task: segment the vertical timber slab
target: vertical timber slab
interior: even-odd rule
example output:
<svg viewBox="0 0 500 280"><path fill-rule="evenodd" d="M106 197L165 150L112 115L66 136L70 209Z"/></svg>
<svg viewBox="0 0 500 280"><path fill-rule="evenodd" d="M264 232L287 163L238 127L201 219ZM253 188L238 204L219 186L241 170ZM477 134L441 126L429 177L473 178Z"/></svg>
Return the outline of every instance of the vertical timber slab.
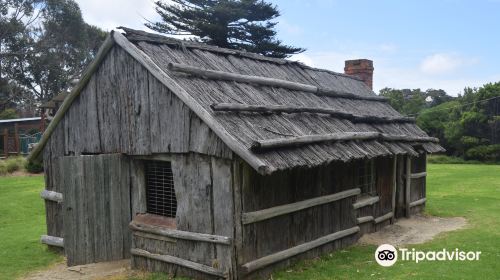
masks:
<svg viewBox="0 0 500 280"><path fill-rule="evenodd" d="M74 193L76 188L75 184L71 180L71 176L65 176L65 174L75 174L75 170L72 170L71 162L68 157L60 157L57 161L60 168L58 174L60 182L59 183L65 186L63 191L64 203L63 215L64 223L64 233L63 237L65 242L65 255L71 257L68 257L68 265L70 265L74 257L75 251L76 229L75 227L77 222L73 215L73 211L76 211L76 196Z"/></svg>
<svg viewBox="0 0 500 280"><path fill-rule="evenodd" d="M214 230L213 234L223 236L229 237L234 241L234 228L235 224L234 217L233 184L232 179L232 170L231 161L212 157L211 161L212 169L213 201L212 207L213 207ZM234 258L233 253L233 246L231 246L216 244L216 252L217 268L227 273L228 277L231 278L234 273L232 266Z"/></svg>
<svg viewBox="0 0 500 280"><path fill-rule="evenodd" d="M132 219L131 213L130 182L130 162L127 158L122 155L117 155L119 158L120 166L119 170L120 176L120 183L119 187L121 196L121 201L119 217L121 217L121 235L123 238L121 259L130 257L131 241L131 232L129 228L129 224Z"/></svg>
<svg viewBox="0 0 500 280"><path fill-rule="evenodd" d="M131 198L132 211L131 218L135 217L135 215L142 213L146 213L147 209L146 208L147 203L146 202L146 187L145 182L146 182L144 170L144 165L143 161L134 159L130 161L130 178Z"/></svg>
<svg viewBox="0 0 500 280"><path fill-rule="evenodd" d="M392 175L393 179L392 184L392 210L393 216L391 219L391 223L394 223L396 215L396 199L397 179L397 155L394 155L393 158L393 166Z"/></svg>
<svg viewBox="0 0 500 280"><path fill-rule="evenodd" d="M95 205L95 200L96 172L101 172L94 168L95 163L87 156L83 156L80 158L82 161L82 175L85 175L85 178L82 178L82 183L83 182L81 191L84 195L79 199L83 201L84 208L81 210L85 211L83 216L84 222L85 248L85 257L84 259L85 263L90 263L95 261L95 249L94 245L96 241L99 237L94 234L94 227L98 218Z"/></svg>
<svg viewBox="0 0 500 280"><path fill-rule="evenodd" d="M98 113L98 118L101 140L101 148L103 152L111 153L120 151L118 143L121 143L121 132L119 124L120 124L120 104L116 94L117 82L115 68L115 58L117 55L117 48L113 47L109 52L105 60L104 59L96 73L96 88L98 89L97 98L97 103L99 104Z"/></svg>
<svg viewBox="0 0 500 280"><path fill-rule="evenodd" d="M242 226L243 228L242 219L242 181L243 177L242 173L243 165L242 161L238 158L239 159L233 161L233 196L234 210L233 214L234 218L234 232L233 247L234 255L233 272L234 278L238 278L238 266L244 263L240 261L240 255L243 249L242 238Z"/></svg>
<svg viewBox="0 0 500 280"><path fill-rule="evenodd" d="M177 214L176 221L178 230L212 234L214 230L213 218L214 212L211 206L213 199L212 177L211 176L212 170L210 157L193 154L183 154L172 156L172 168L174 180L174 185L177 202ZM215 245L206 243L179 239L176 243L176 249L175 256L184 259L210 266L212 266L216 256ZM199 278L204 277L195 271L182 267L177 267L178 274L190 277Z"/></svg>
<svg viewBox="0 0 500 280"><path fill-rule="evenodd" d="M95 200L94 204L95 208L95 221L99 221L106 212L108 201L108 197L105 192L105 177L106 177L102 171L104 167L103 162L103 157L98 156L94 158L93 171L94 169L94 184ZM106 235L109 234L108 224L99 222L93 227L94 235L99 237L95 239L94 248L95 254L95 261L98 262L106 261L108 258L107 254L108 252L108 243L106 239Z"/></svg>
<svg viewBox="0 0 500 280"><path fill-rule="evenodd" d="M411 196L411 156L407 155L406 158L406 170L405 174L406 182L405 187L406 185L405 196L405 202L406 206L405 207L406 217L410 217L410 213L411 209L410 210Z"/></svg>

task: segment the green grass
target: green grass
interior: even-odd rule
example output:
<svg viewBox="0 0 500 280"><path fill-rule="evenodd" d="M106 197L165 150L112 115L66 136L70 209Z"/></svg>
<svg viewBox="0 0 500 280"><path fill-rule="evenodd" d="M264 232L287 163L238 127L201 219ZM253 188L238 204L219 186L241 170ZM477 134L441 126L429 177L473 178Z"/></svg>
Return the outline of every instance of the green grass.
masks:
<svg viewBox="0 0 500 280"><path fill-rule="evenodd" d="M443 155L429 155L427 158L428 163L435 164L496 164L496 165L500 164L500 162L490 161L489 161L467 160L460 157L451 156Z"/></svg>
<svg viewBox="0 0 500 280"><path fill-rule="evenodd" d="M44 185L43 176L32 176L30 177L0 177L0 279L14 279L30 271L42 268L62 258L56 254L51 252L43 245L39 241L40 235L45 234L46 230L43 200L38 196Z"/></svg>
<svg viewBox="0 0 500 280"><path fill-rule="evenodd" d="M457 248L466 251L482 251L480 260L475 262L465 261L426 261L417 263L406 261L398 261L394 266L386 268L378 265L374 260L374 252L377 246L364 246L356 245L320 258L316 260L301 262L291 268L275 273L272 279L405 279L409 278L418 279L500 279L500 166L496 165L444 164L429 164L428 169L428 183L427 191L428 201L426 210L428 214L439 216L462 216L468 220L467 228L452 232L442 234L430 242L424 244L406 247L424 251L448 249L453 250Z"/></svg>
<svg viewBox="0 0 500 280"><path fill-rule="evenodd" d="M467 251L482 250L481 259L476 262L422 262L418 263L398 261L393 267L384 268L375 263L373 256L376 246L363 246L357 245L338 251L315 260L301 262L294 266L275 273L273 279L430 279L500 279L500 165L442 164L429 164L428 169L428 193L427 214L439 216L462 216L467 218L468 226L464 229L439 235L432 241L424 244L408 247L425 251L457 248ZM43 202L38 196L43 187L43 176L32 177L0 177L0 279L13 279L30 271L42 268L61 259L61 257L47 250L38 240L41 234L45 233L44 211ZM146 279L151 280L164 279L164 274L148 274L143 276L132 277L128 279Z"/></svg>

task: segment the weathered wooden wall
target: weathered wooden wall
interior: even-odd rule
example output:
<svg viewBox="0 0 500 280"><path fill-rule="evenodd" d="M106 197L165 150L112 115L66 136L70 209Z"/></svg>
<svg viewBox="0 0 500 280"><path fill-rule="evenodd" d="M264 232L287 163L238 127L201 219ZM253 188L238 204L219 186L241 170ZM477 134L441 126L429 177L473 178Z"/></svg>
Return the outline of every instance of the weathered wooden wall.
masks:
<svg viewBox="0 0 500 280"><path fill-rule="evenodd" d="M114 47L107 56L56 128L44 150L44 154L46 189L62 192L64 186L57 182L57 169L54 163L57 158L69 155L117 153L132 155L148 155L156 153L196 153L210 155L221 158L232 158L232 152L207 126L175 96L143 67L119 47ZM51 201L46 201L47 235L59 237L63 235L62 205Z"/></svg>
<svg viewBox="0 0 500 280"><path fill-rule="evenodd" d="M412 202L417 201L423 198L426 198L426 176L419 178L415 178L411 180L411 192L410 197ZM413 158L412 163L412 173L417 173L426 172L426 153L422 153L417 157ZM420 205L414 206L411 209L411 214L421 213L425 207L425 203Z"/></svg>
<svg viewBox="0 0 500 280"><path fill-rule="evenodd" d="M414 202L426 198L426 152L421 151L418 157L410 157L410 177L412 175L420 174L420 178L410 178L410 188L409 203ZM407 160L408 156L398 156L397 167L397 176L396 180L397 184L396 201L396 209L395 214L397 219L398 218L407 216L407 199L406 195L407 185L407 166L408 162ZM425 207L425 203L410 207L410 215L416 214L422 212Z"/></svg>
<svg viewBox="0 0 500 280"><path fill-rule="evenodd" d="M377 194L379 197L379 201L374 204L374 209L373 213L375 218L383 216L393 211L392 207L393 185L393 165L394 161L393 158L387 157L383 157L381 158L377 158L375 163L376 169L376 186ZM376 227L372 230L376 231L385 226L391 223L389 219L374 225Z"/></svg>
<svg viewBox="0 0 500 280"><path fill-rule="evenodd" d="M221 159L195 154L188 154L184 155L172 155L171 161L174 178L174 184L178 205L176 221L177 230L198 233L202 233L228 237L232 240L234 239L234 215L232 165L230 160ZM133 248L145 250L151 253L172 256L211 267L215 268L231 277L234 273L232 265L234 256L232 245L214 243L199 241L187 240L180 238L168 240L160 240L159 236L151 236L147 238L141 236L133 235ZM138 256L133 256L133 267L153 271L161 271L176 275L183 275L203 279L211 278L209 275L179 266L173 265L167 263ZM138 198L133 196L132 201Z"/></svg>
<svg viewBox="0 0 500 280"><path fill-rule="evenodd" d="M68 156L59 158L56 165L59 169L57 177L65 187L63 191L64 203L63 211L64 223L64 247L67 258L68 266L105 261L123 259L130 256L130 233L128 226L130 220L129 161L120 154L110 154L108 155Z"/></svg>
<svg viewBox="0 0 500 280"><path fill-rule="evenodd" d="M238 257L237 261L239 266L246 263L341 230L353 227L357 224L355 214L351 207L355 197L350 197L338 201L310 208L258 222L241 226L241 244L238 250ZM334 193L353 188L354 183L352 174L354 165L338 163L311 169L295 169L290 171L278 172L270 176L261 176L244 163L238 172L242 177L240 188L242 207L242 212L249 212L300 201ZM335 241L307 252L297 257L289 259L278 264L282 266L287 265L298 258L312 257L353 243L356 239L356 234L341 240ZM276 264L255 272L251 277L264 277L272 269L276 268Z"/></svg>

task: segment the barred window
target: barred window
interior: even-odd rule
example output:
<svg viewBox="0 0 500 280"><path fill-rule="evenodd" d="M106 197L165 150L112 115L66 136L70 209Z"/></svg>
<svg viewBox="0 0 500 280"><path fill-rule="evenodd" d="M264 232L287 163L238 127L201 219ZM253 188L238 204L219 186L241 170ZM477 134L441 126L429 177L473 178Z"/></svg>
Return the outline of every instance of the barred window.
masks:
<svg viewBox="0 0 500 280"><path fill-rule="evenodd" d="M146 194L147 213L159 215L174 218L176 217L177 204L172 173L171 162L165 161L145 161Z"/></svg>
<svg viewBox="0 0 500 280"><path fill-rule="evenodd" d="M375 182L374 161L372 160L365 160L361 162L360 162L358 166L356 177L356 187L360 188L361 189L361 193L371 194L375 194L376 193L375 188Z"/></svg>

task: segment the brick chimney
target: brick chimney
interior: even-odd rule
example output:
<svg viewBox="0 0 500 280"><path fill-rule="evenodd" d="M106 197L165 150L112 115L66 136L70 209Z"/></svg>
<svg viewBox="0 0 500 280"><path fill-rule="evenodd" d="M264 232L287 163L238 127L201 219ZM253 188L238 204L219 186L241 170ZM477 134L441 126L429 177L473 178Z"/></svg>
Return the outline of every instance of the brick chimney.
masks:
<svg viewBox="0 0 500 280"><path fill-rule="evenodd" d="M359 78L371 89L373 89L373 73L374 69L373 65L373 61L366 59L359 59L355 60L345 60L345 66L344 70L346 74L355 76Z"/></svg>

